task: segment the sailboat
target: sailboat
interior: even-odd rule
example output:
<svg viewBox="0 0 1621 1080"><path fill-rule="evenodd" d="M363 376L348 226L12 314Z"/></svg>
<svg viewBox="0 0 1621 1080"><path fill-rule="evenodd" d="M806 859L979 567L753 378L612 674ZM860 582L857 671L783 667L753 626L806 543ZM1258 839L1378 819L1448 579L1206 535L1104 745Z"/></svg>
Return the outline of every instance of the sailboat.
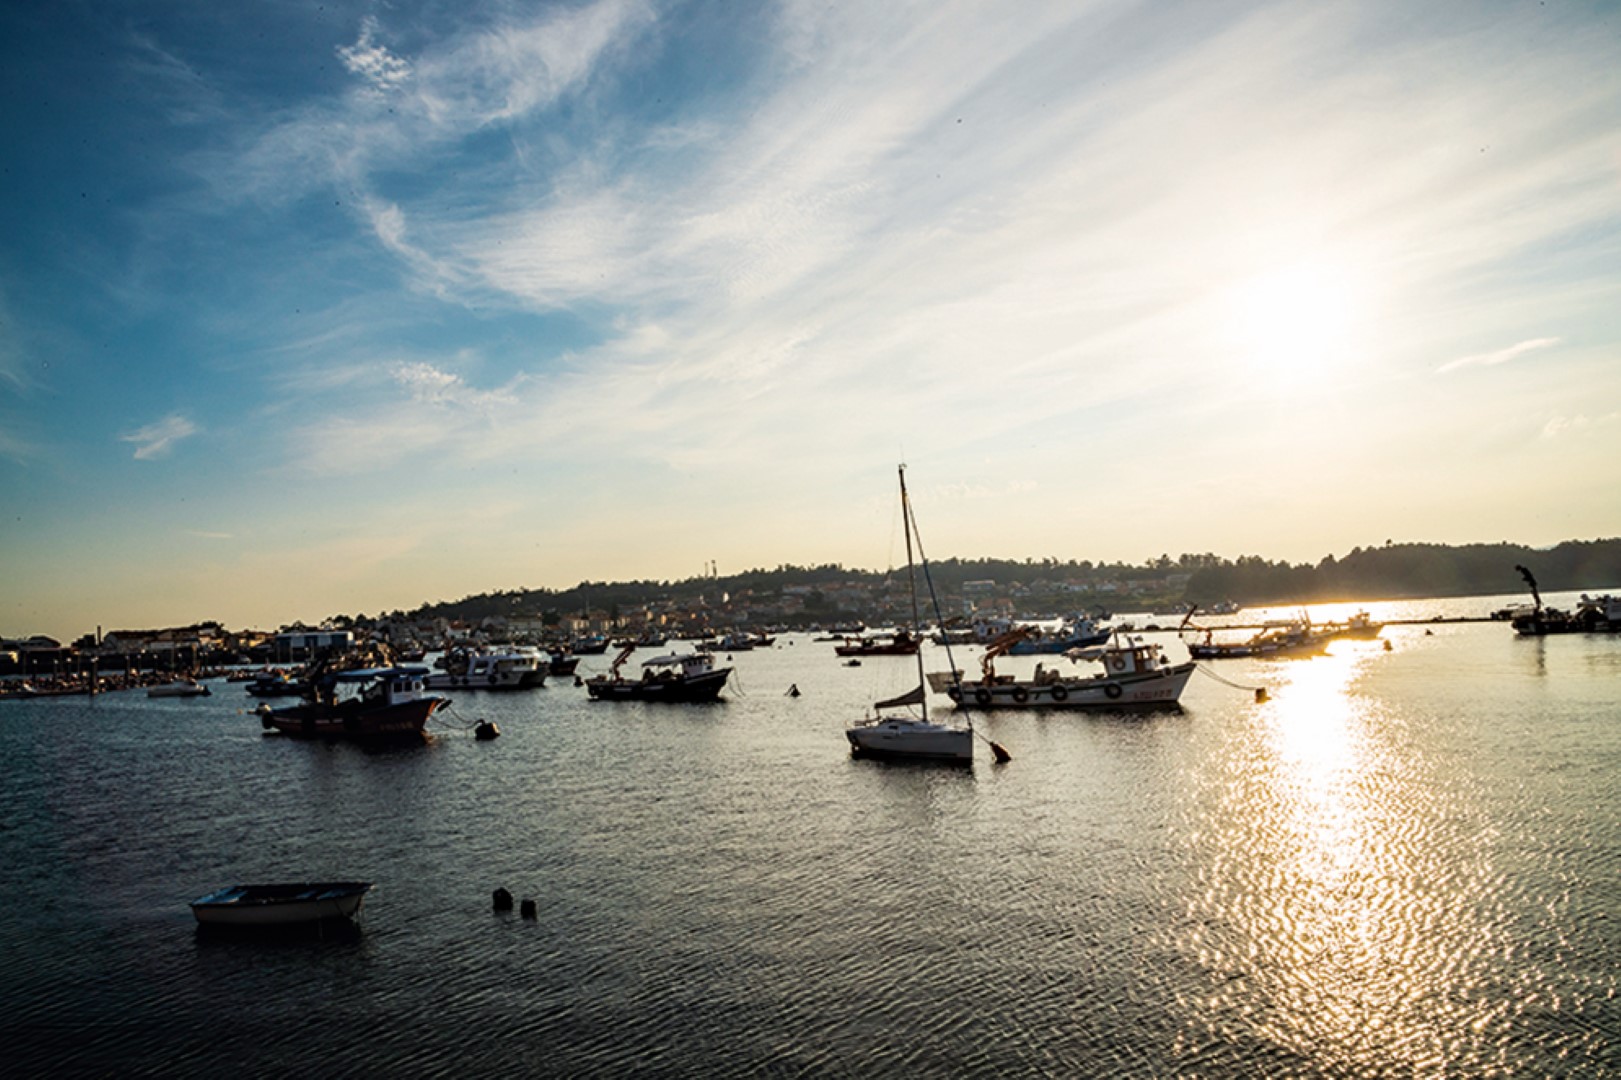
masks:
<svg viewBox="0 0 1621 1080"><path fill-rule="evenodd" d="M917 651L917 684L914 689L897 697L875 703L875 715L856 722L846 732L853 756L896 759L941 761L965 764L972 764L974 732L971 727L960 727L932 722L929 718L921 649ZM912 613L912 637L917 638L920 623L913 543L916 527L905 483L903 464L899 469L900 496L907 554ZM1006 751L992 741L991 746L997 761L1009 760ZM917 539L918 560L923 558L921 539ZM909 710L916 706L922 715L913 715ZM908 709L904 714L885 711ZM926 560L923 569L927 576Z"/></svg>

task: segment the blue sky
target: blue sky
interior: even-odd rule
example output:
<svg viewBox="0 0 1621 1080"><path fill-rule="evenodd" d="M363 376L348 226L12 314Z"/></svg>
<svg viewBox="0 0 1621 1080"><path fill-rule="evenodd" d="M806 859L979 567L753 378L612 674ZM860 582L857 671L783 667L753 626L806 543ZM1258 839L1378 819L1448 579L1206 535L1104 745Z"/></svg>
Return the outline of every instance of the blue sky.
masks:
<svg viewBox="0 0 1621 1080"><path fill-rule="evenodd" d="M904 458L930 553L1133 560L1186 551L1308 560L1387 540L1549 543L1621 533L1621 8L1564 2L832 3L117 3L68 0L0 9L0 186L1 634L82 632L220 619L235 627L388 610L482 591L812 562L881 567L899 561L893 466Z"/></svg>

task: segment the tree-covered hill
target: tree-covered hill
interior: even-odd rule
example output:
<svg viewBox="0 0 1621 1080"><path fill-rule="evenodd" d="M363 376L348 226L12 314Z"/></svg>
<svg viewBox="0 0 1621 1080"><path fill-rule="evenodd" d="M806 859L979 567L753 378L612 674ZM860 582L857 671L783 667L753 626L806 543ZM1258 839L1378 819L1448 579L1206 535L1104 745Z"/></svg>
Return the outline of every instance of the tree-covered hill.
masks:
<svg viewBox="0 0 1621 1080"><path fill-rule="evenodd" d="M1137 600L1156 603L1236 601L1249 604L1502 594L1525 588L1514 567L1530 567L1544 592L1621 586L1621 539L1564 542L1548 550L1507 543L1459 545L1396 543L1354 549L1342 558L1328 555L1315 565L1273 562L1254 555L1228 559L1211 554L1160 555L1139 565L1056 559L947 558L929 565L934 586L944 596L961 597L970 587L982 592L988 586L1058 608L1055 597L1073 599L1072 607L1083 607L1087 596L1115 598L1115 606ZM660 602L717 605L729 597L773 598L795 589L813 594L862 587L878 595L904 585L904 568L879 571L827 565L788 566L672 581L583 582L569 589L515 589L423 605L407 615L475 621L493 616L533 617L591 610L613 613Z"/></svg>

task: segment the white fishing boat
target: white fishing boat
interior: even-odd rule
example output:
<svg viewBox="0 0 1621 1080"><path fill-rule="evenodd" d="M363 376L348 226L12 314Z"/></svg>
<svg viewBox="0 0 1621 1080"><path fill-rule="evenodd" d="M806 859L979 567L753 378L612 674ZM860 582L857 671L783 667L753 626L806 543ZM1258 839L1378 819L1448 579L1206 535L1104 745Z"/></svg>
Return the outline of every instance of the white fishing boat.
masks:
<svg viewBox="0 0 1621 1080"><path fill-rule="evenodd" d="M914 647L913 654L917 659L917 683L915 688L899 696L874 704L874 715L857 722L847 729L846 734L853 756L891 759L935 761L972 764L975 733L971 727L937 723L929 719L921 650ZM907 553L912 606L912 641L918 641L919 612L913 545L916 528L901 466L899 471L901 505ZM1008 760L1008 755L998 744L989 743L998 762ZM920 537L917 544L919 561L923 557Z"/></svg>
<svg viewBox="0 0 1621 1080"><path fill-rule="evenodd" d="M211 692L208 687L190 679L150 687L147 692L147 696L151 698L163 698L209 696Z"/></svg>
<svg viewBox="0 0 1621 1080"><path fill-rule="evenodd" d="M508 646L472 650L454 649L434 663L441 671L427 676L426 685L429 690L519 690L543 686L551 665L550 658L531 646Z"/></svg>
<svg viewBox="0 0 1621 1080"><path fill-rule="evenodd" d="M1026 680L996 673L994 659L1008 651L993 644L981 658L982 678L965 683L953 673L931 673L930 688L946 694L954 703L982 708L1054 708L1075 709L1178 708L1180 695L1196 666L1192 661L1173 665L1159 645L1118 633L1107 646L1073 650L1065 656L1075 662L1097 662L1103 670L1093 675L1071 676L1038 662L1034 675Z"/></svg>
<svg viewBox="0 0 1621 1080"><path fill-rule="evenodd" d="M367 882L322 882L314 883L233 885L218 890L190 902L190 907L199 924L210 926L252 927L275 927L354 918L360 911L366 894L374 887Z"/></svg>

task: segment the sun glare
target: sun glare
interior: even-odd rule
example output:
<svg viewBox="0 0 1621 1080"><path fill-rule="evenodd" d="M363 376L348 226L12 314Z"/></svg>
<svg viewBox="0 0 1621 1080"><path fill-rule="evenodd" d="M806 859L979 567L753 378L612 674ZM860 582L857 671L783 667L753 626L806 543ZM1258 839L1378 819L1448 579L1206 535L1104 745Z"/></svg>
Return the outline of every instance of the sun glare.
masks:
<svg viewBox="0 0 1621 1080"><path fill-rule="evenodd" d="M1244 281L1233 291L1230 308L1235 343L1241 357L1263 377L1293 384L1322 374L1349 359L1358 315L1356 290L1345 271L1324 264L1302 263L1273 270Z"/></svg>

